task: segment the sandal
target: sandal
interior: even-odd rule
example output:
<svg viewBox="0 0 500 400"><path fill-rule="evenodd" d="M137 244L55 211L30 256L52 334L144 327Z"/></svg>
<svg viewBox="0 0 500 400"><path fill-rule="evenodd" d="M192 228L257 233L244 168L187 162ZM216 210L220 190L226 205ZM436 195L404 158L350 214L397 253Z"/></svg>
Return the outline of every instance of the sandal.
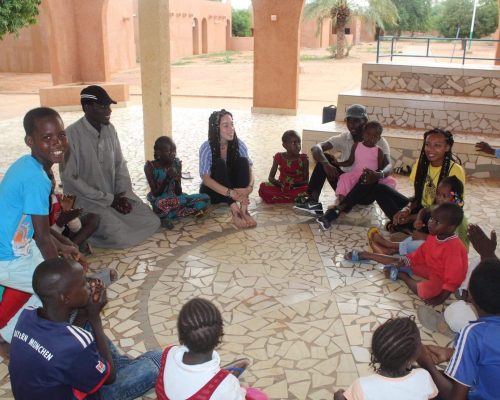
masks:
<svg viewBox="0 0 500 400"><path fill-rule="evenodd" d="M433 332L438 332L445 335L449 337L455 337L455 333L451 330L444 317L444 313L440 313L436 311L431 307L427 306L420 306L417 310L417 315L419 320L423 327Z"/></svg>
<svg viewBox="0 0 500 400"><path fill-rule="evenodd" d="M346 258L349 253L346 254L344 258L348 261L356 262L360 261L364 261L364 260L360 255L361 251L357 250L353 249L355 250L351 250L351 256L350 258Z"/></svg>
<svg viewBox="0 0 500 400"><path fill-rule="evenodd" d="M234 361L228 365L221 367L232 374L238 378L241 374L243 374L250 364L250 360L247 358L243 358Z"/></svg>
<svg viewBox="0 0 500 400"><path fill-rule="evenodd" d="M371 249L374 253L380 253L379 249L374 247L374 242L373 244L374 239L373 238L375 234L377 234L381 235L381 233L378 228L374 227L371 227L368 231L367 233L368 243Z"/></svg>
<svg viewBox="0 0 500 400"><path fill-rule="evenodd" d="M412 272L410 268L408 267L401 267L399 268L392 264L388 264L383 267L384 270L389 270L389 279L393 281L399 280L398 279L398 274L401 272L406 273L411 276Z"/></svg>

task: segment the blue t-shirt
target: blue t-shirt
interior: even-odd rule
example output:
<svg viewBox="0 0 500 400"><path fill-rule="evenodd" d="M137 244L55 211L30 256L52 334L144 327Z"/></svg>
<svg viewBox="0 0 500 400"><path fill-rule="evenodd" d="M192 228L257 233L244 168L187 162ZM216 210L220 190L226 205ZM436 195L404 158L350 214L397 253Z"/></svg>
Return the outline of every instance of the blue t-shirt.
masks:
<svg viewBox="0 0 500 400"><path fill-rule="evenodd" d="M69 400L82 399L87 395L96 391L104 384L109 374L109 366L106 360L100 356L93 335L82 328L65 323L50 321L39 317L36 309L26 309L21 314L15 329L11 344L9 370L11 384L14 396L18 400L47 399Z"/></svg>
<svg viewBox="0 0 500 400"><path fill-rule="evenodd" d="M0 261L8 261L28 255L30 243L34 232L31 215L49 215L49 198L51 190L51 182L41 164L30 155L25 155L14 162L9 168L0 184Z"/></svg>
<svg viewBox="0 0 500 400"><path fill-rule="evenodd" d="M457 341L454 353L445 371L448 376L454 380L470 388L468 396L468 400L500 400L500 316L479 317L479 319L463 328Z"/></svg>

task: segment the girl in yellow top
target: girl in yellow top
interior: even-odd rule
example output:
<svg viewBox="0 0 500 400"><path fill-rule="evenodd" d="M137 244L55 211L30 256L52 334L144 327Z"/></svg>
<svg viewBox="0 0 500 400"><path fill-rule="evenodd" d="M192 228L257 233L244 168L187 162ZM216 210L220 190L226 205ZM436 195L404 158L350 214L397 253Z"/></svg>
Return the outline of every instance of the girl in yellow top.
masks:
<svg viewBox="0 0 500 400"><path fill-rule="evenodd" d="M452 149L454 141L451 132L436 128L425 132L423 145L419 159L414 165L409 179L414 183L414 196L409 198L394 190L385 187L377 188L375 194L377 202L385 214L390 220L386 227L390 231L411 230L419 210L423 207L428 207L434 203L437 186L442 179L448 176L455 176L465 185L465 175L458 159L453 156Z"/></svg>

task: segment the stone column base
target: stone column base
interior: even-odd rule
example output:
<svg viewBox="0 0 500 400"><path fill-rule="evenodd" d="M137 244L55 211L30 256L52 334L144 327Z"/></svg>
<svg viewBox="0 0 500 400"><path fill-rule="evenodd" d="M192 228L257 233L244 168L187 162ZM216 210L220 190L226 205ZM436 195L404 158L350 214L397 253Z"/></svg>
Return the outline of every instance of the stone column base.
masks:
<svg viewBox="0 0 500 400"><path fill-rule="evenodd" d="M88 83L84 84L59 85L43 88L39 90L40 102L41 106L50 107L62 111L66 111L81 110L80 95L81 90L94 83ZM111 98L118 103L116 106L124 107L129 99L129 88L128 84L120 83L96 83L107 91Z"/></svg>

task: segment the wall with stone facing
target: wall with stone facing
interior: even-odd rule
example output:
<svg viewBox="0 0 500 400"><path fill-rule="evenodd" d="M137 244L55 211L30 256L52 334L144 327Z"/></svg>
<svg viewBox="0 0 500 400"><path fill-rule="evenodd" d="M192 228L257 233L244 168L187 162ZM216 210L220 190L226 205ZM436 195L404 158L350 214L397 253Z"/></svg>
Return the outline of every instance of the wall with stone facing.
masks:
<svg viewBox="0 0 500 400"><path fill-rule="evenodd" d="M488 98L500 98L500 67L486 66L479 68L467 66L434 67L428 66L394 65L364 63L363 70L362 88L379 91L385 91L457 96L466 96Z"/></svg>

